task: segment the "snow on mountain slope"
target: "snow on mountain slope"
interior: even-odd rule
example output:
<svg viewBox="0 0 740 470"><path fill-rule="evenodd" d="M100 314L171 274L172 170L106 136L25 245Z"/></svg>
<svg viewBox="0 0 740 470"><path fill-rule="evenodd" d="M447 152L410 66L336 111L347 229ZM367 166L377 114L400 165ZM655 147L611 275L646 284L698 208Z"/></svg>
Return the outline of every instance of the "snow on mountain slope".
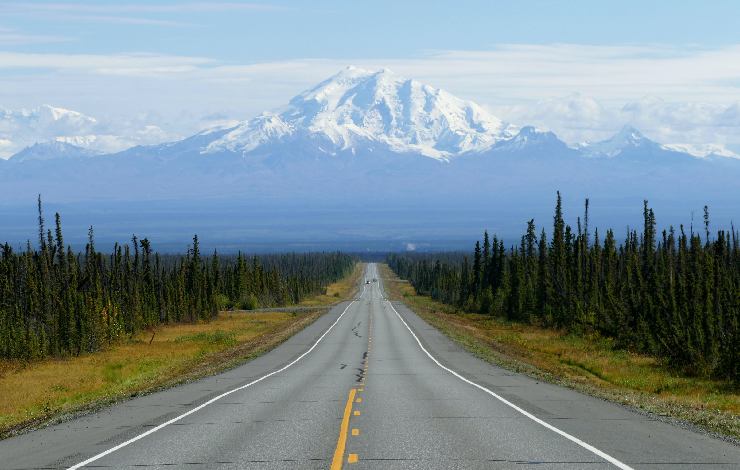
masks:
<svg viewBox="0 0 740 470"><path fill-rule="evenodd" d="M226 151L248 153L266 143L308 136L326 142L329 152L364 149L367 145L383 145L393 152L418 154L444 160L465 153L485 150L502 140L513 138L517 129L493 116L474 103L462 100L446 92L415 81L403 78L386 69L375 71L349 67L325 81L293 98L286 109L278 115L263 115L240 125L205 149L206 154Z"/></svg>
<svg viewBox="0 0 740 470"><path fill-rule="evenodd" d="M44 105L34 109L10 110L0 109L0 158L6 158L27 146L35 143L52 140L59 136L90 133L97 124L97 120L81 113L61 108Z"/></svg>
<svg viewBox="0 0 740 470"><path fill-rule="evenodd" d="M45 105L30 111L0 111L0 158L6 158L35 143L55 141L98 152L173 160L183 156L195 158L205 155L253 156L270 165L290 163L295 156L321 157L347 153L395 158L400 154L427 157L439 161L451 161L462 155L483 154L507 154L512 157L580 157L610 159L617 157L628 162L663 162L662 158L730 157L737 156L722 146L661 145L647 138L632 126L626 126L609 140L569 147L553 133L526 126L520 128L497 118L478 105L414 80L403 78L386 69L375 71L349 67L295 97L280 112L263 114L246 121L232 121L181 140L154 125L145 125L140 121L120 123L114 126L77 112ZM49 145L45 150L67 155L61 150ZM42 147L34 151L37 159Z"/></svg>
<svg viewBox="0 0 740 470"><path fill-rule="evenodd" d="M627 152L660 150L661 146L657 143L647 138L632 126L626 125L612 138L599 142L584 144L578 147L585 157L613 158Z"/></svg>
<svg viewBox="0 0 740 470"><path fill-rule="evenodd" d="M534 152L539 154L543 157L547 157L569 151L569 147L552 132L539 129L532 126L525 126L515 135L509 139L498 142L493 148L497 152L515 153L526 152L530 153Z"/></svg>
<svg viewBox="0 0 740 470"><path fill-rule="evenodd" d="M703 145L681 144L666 144L662 147L677 152L686 153L699 158L705 158L715 156L720 157L740 159L740 155L737 154L728 149L724 146L720 144L707 144Z"/></svg>
<svg viewBox="0 0 740 470"><path fill-rule="evenodd" d="M222 137L210 143L205 149L204 153L216 153L223 150L227 150L233 152L238 152L247 153L261 146L281 139L292 134L294 130L292 126L286 122L279 116L266 113L251 120L240 123Z"/></svg>
<svg viewBox="0 0 740 470"><path fill-rule="evenodd" d="M178 137L164 131L156 125L142 125L138 123L123 123L113 126L79 112L49 105L43 105L33 109L10 110L0 109L0 158L7 158L34 144L45 142L57 141L92 150L96 153L106 153L118 151L139 144L153 144L163 142Z"/></svg>
<svg viewBox="0 0 740 470"><path fill-rule="evenodd" d="M29 110L25 109L15 111L11 110L0 109L0 134L17 134L22 138L29 135L41 133L47 135L61 135L73 133L89 132L99 123L96 119L78 112L47 105Z"/></svg>
<svg viewBox="0 0 740 470"><path fill-rule="evenodd" d="M40 161L46 161L59 158L71 158L90 157L99 155L99 153L89 149L84 148L60 141L49 141L51 142L38 143L28 147L17 153L10 158L10 161L15 162Z"/></svg>

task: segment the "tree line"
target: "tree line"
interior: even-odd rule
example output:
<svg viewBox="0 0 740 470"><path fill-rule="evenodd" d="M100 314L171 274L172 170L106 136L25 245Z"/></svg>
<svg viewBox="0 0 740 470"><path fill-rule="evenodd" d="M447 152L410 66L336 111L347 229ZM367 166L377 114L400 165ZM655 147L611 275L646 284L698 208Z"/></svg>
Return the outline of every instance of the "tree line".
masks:
<svg viewBox="0 0 740 470"><path fill-rule="evenodd" d="M75 252L64 242L60 215L56 213L53 230L46 228L40 197L38 203L38 234L37 247L28 241L24 249L14 250L8 242L1 246L0 269L0 357L27 359L72 355L97 351L121 337L130 336L146 328L166 323L208 321L222 309L231 307L252 309L262 306L278 306L296 303L308 296L322 292L329 283L339 280L350 272L356 262L352 256L338 253L279 254L248 257L240 253L234 256L202 255L197 234L185 255L161 255L154 252L150 239L133 236L129 244L117 245L106 255L96 249L92 226L84 252Z"/></svg>
<svg viewBox="0 0 740 470"><path fill-rule="evenodd" d="M484 232L482 241L477 241L471 257L461 253L388 255L388 264L401 277L409 280L419 293L468 311L494 315L510 320L564 329L576 333L596 333L614 339L616 347L652 354L684 373L726 378L740 383L740 236L734 228L710 233L709 211L705 206L703 234L672 227L658 233L654 211L644 202L642 231L628 230L624 241L618 241L613 230L589 232L588 200L575 228L564 223L560 193L558 193L550 239L544 228L539 231L531 219L518 244L506 247L503 240Z"/></svg>

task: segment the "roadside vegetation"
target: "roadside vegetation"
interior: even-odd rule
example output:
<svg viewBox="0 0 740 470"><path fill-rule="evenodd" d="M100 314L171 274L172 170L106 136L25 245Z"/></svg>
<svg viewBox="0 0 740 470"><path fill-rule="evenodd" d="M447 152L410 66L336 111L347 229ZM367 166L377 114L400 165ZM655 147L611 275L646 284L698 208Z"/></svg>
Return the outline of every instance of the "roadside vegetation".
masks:
<svg viewBox="0 0 740 470"><path fill-rule="evenodd" d="M740 234L736 230L711 232L708 210L705 206L702 234L684 226L657 232L655 215L646 200L643 207L644 225L642 231L630 230L621 244L613 230L589 232L588 199L583 216L574 228L564 223L560 196L558 192L550 239L543 228L538 235L534 220L530 220L520 242L505 246L503 241L484 233L483 242L476 242L471 263L465 254L401 254L388 256L388 264L401 278L408 279L419 293L469 312L476 312L523 323L561 329L577 335L598 335L611 339L617 348L652 355L676 371L691 376L725 379L740 385Z"/></svg>
<svg viewBox="0 0 740 470"><path fill-rule="evenodd" d="M247 257L240 253L236 256L202 255L197 234L185 255L161 255L155 252L151 241L133 236L130 244L118 245L107 255L97 251L92 226L84 253L76 253L64 241L60 215L56 213L54 230L46 229L40 198L38 204L38 236L36 249L29 241L25 249L17 251L7 243L0 247L0 358L28 360L72 356L99 351L122 339L131 338L142 331L162 324L208 322L222 309L246 309L297 304L308 297L324 293L326 286L348 275L356 263L353 257L339 253L282 254Z"/></svg>
<svg viewBox="0 0 740 470"><path fill-rule="evenodd" d="M344 300L354 295L362 273L362 265L358 263L349 275L326 287L326 292L304 299L304 307L292 312L287 310L271 311L222 311L217 316L206 321L155 326L118 340L99 352L33 361L0 359L0 433L1 438L51 422L89 411L120 400L168 387L228 369L255 357L273 348L312 322L325 312L327 296L335 302ZM316 306L305 308L305 302Z"/></svg>
<svg viewBox="0 0 740 470"><path fill-rule="evenodd" d="M655 214L646 201L643 208L644 224L641 231L630 230L621 244L612 230L589 232L588 200L575 228L565 224L558 194L551 233L539 230L531 219L520 241L508 247L495 235L477 242L469 258L465 253L389 254L387 263L396 274L409 281L414 293L434 301L434 310L457 316L445 318L445 325L466 325L483 338L496 338L492 345L519 358L531 354L531 362L541 368L551 363L536 360L539 353L557 358L556 374L589 374L604 383L661 396L696 397L685 402L731 413L729 419L737 424L737 396L740 383L740 235L736 230L712 232L707 207L701 232L681 226L657 232ZM627 368L622 378L619 367Z"/></svg>
<svg viewBox="0 0 740 470"><path fill-rule="evenodd" d="M502 318L484 314L467 312L456 306L436 301L425 295L419 295L409 281L400 279L387 265L379 265L385 287L391 299L403 301L422 318L478 357L506 368L661 416L677 418L718 434L740 439L740 395L736 387L729 381L679 374L653 356L632 352L616 347L614 341L597 334L575 334L564 330L508 321Z"/></svg>
<svg viewBox="0 0 740 470"><path fill-rule="evenodd" d="M329 306L341 301L345 300L356 290L363 275L365 267L365 263L356 263L351 274L327 286L323 293L306 298L297 304L301 307L310 307Z"/></svg>
<svg viewBox="0 0 740 470"><path fill-rule="evenodd" d="M54 230L47 230L39 198L37 247L28 242L24 250L16 250L7 243L0 245L0 425L1 436L30 424L44 422L61 413L73 412L136 393L145 392L237 364L277 344L319 316L327 306L352 295L362 271L354 257L339 253L322 253L222 256L201 254L197 235L186 255L156 254L149 239L133 236L130 244L116 245L108 255L98 252L91 227L85 252L77 253L64 243L60 216L56 213ZM295 311L235 313L239 311L300 305L304 307Z"/></svg>

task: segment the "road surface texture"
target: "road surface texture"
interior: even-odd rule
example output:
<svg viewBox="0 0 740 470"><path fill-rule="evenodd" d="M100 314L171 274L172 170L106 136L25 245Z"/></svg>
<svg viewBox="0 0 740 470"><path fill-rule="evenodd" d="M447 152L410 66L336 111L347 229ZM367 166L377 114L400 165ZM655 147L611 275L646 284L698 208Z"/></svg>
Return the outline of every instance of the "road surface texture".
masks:
<svg viewBox="0 0 740 470"><path fill-rule="evenodd" d="M341 304L273 351L233 370L172 389L134 399L93 414L0 442L0 468L185 468L266 469L283 468L476 469L515 468L560 469L657 468L740 468L740 447L644 416L613 404L490 365L466 353L400 303L385 300L376 265L369 264L358 299Z"/></svg>

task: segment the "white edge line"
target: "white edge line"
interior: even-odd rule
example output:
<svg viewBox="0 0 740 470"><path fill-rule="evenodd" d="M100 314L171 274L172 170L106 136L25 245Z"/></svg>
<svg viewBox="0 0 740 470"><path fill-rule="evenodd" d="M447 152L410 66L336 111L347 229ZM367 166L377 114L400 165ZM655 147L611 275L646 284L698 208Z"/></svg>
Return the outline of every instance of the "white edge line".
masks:
<svg viewBox="0 0 740 470"><path fill-rule="evenodd" d="M167 426L178 421L231 394L247 388L287 369L299 361L313 350L341 319L347 311L356 301L352 300L347 306L342 313L308 350L288 364L251 382L221 394L186 412L159 425L120 444L94 456L78 464L72 466L67 470L76 470L83 467L139 440L150 435Z"/></svg>
<svg viewBox="0 0 740 470"><path fill-rule="evenodd" d="M415 339L421 350L441 368L463 381L487 393L513 409L539 424L573 442L602 458L619 468L623 470L634 470L633 468L589 444L544 421L514 404L487 388L471 381L443 365L433 356L426 350L419 339L395 308L391 302L387 301L400 320Z"/></svg>

